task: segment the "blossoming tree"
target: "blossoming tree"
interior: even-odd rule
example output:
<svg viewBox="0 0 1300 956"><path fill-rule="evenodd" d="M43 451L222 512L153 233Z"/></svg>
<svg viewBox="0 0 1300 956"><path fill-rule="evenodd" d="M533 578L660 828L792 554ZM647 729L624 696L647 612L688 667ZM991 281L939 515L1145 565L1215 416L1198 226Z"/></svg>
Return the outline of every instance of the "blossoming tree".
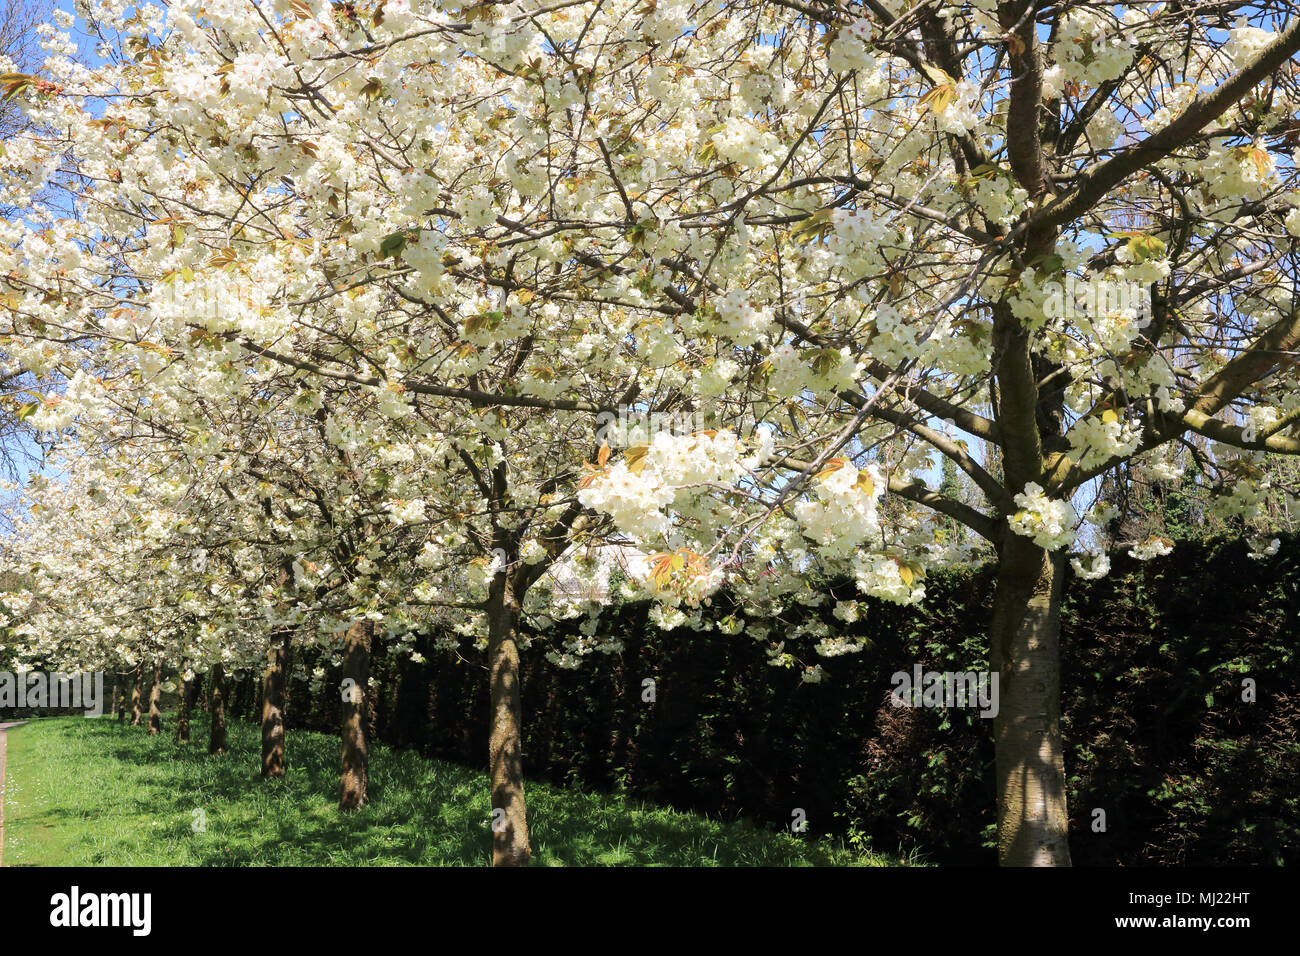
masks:
<svg viewBox="0 0 1300 956"><path fill-rule="evenodd" d="M1295 5L971 2L583 0L555 4L178 0L163 7L106 0L83 8L105 63L88 69L68 57L70 39L53 34L43 70L0 79L36 123L6 147L0 202L29 206L54 173L71 186L64 205L4 226L6 349L35 374L63 373L69 386L30 417L47 430L90 420L120 385L86 370L118 362L148 417L194 418L143 385L164 372L207 401L288 400L300 391L309 417L326 389L368 409L325 439L336 447L402 445L409 491L370 500L400 522L439 521L423 564L394 555L372 582L479 567L494 697L493 784L509 824L495 837L497 862L526 862L514 627L540 571L523 571L527 550L556 561L582 532L615 530L652 559L644 588L661 601L660 622L707 618L709 595L725 580L755 609L780 598L814 565L852 574L864 594L905 603L921 599L925 568L972 557L942 529L960 521L999 565L988 651L1002 688L996 727L999 857L1007 865L1069 863L1059 717L1058 618L1066 567L1094 481L1129 463L1167 473L1171 448L1193 433L1211 439L1223 507L1248 512L1260 493L1251 460L1263 452L1297 453L1295 237L1300 236ZM692 423L654 433L592 436L600 416L673 411ZM957 466L981 498L973 505L929 486L939 458ZM247 290L238 302L195 313L193 297L216 282ZM1104 553L1075 554L1079 575L1105 573ZM1131 542L1137 557L1157 557L1166 542ZM799 649L780 642L771 659L791 666ZM450 576L426 595L445 604ZM823 639L824 656L851 649Z"/></svg>

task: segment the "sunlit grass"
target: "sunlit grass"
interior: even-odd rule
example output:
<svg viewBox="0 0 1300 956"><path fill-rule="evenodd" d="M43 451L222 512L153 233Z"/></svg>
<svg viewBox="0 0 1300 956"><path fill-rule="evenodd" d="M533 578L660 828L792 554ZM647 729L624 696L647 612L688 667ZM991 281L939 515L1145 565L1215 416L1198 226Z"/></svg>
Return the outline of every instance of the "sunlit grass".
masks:
<svg viewBox="0 0 1300 956"><path fill-rule="evenodd" d="M258 727L238 722L229 727L230 754L208 757L204 720L195 720L193 742L185 746L106 719L41 719L8 732L4 865L158 866L253 865L481 865L489 862L490 814L485 773L377 746L371 753L370 806L346 817L336 811L340 746L337 737L307 732L289 732L286 778L270 782L260 777ZM597 795L534 782L526 788L535 865L897 865L898 860L853 850L827 839L814 840L649 805L622 795Z"/></svg>

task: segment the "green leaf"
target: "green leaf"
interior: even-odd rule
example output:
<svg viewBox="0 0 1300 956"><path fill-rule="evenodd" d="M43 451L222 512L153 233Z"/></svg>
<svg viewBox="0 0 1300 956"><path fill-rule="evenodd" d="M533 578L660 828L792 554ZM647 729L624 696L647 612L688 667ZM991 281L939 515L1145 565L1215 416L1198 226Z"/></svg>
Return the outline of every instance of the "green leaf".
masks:
<svg viewBox="0 0 1300 956"><path fill-rule="evenodd" d="M1130 239L1127 245L1135 261L1142 262L1152 259L1162 258L1165 252L1165 243L1155 236L1139 235Z"/></svg>
<svg viewBox="0 0 1300 956"><path fill-rule="evenodd" d="M380 244L380 253L381 259L395 258L400 257L410 238L409 234L405 232L395 232L385 237Z"/></svg>
<svg viewBox="0 0 1300 956"><path fill-rule="evenodd" d="M810 242L823 236L831 230L831 220L832 210L825 208L817 210L792 228L790 235L791 239L797 242L804 243Z"/></svg>

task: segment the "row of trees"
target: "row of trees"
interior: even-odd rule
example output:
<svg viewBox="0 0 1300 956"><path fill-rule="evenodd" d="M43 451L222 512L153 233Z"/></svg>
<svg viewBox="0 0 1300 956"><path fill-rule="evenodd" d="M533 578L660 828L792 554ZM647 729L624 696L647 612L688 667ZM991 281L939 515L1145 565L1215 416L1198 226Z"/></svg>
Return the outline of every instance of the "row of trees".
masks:
<svg viewBox="0 0 1300 956"><path fill-rule="evenodd" d="M365 803L367 656L377 640L414 654L410 635L435 626L449 653L480 654L490 709L494 863L529 860L520 739L520 625L598 612L611 552L638 555L647 571L625 587L655 596L661 626L709 620L709 596L726 579L760 615L799 597L809 568L854 576L863 594L905 603L923 599L925 569L984 555L999 563L990 655L1003 695L995 724L1000 859L1011 866L1068 864L1056 638L1068 556L1083 529L1112 521L1084 500L1134 461L1167 473L1179 444L1203 436L1216 471L1215 508L1249 514L1260 504L1259 455L1300 453L1295 357L1300 328L1295 289L1298 16L1289 2L1132 5L986 0L955 4L586 0L554 4L287 0L152 4L94 0L78 8L100 65L79 62L65 12L47 32L42 69L0 76L3 93L28 119L0 157L0 200L24 210L3 227L0 347L23 370L64 384L18 415L60 443L43 476L30 482L5 558L25 583L5 596L6 624L30 662L123 671L181 660L185 675L264 665L263 773L283 774L282 671L290 641L330 648L345 668L341 808ZM771 661L822 677L814 650L773 634ZM553 650L569 666L618 644L579 638ZM942 460L980 493L973 503L932 479ZM1105 573L1101 553L1075 555L1079 574ZM1149 558L1167 546L1155 538L1120 543ZM587 580L592 598L577 601L559 578Z"/></svg>

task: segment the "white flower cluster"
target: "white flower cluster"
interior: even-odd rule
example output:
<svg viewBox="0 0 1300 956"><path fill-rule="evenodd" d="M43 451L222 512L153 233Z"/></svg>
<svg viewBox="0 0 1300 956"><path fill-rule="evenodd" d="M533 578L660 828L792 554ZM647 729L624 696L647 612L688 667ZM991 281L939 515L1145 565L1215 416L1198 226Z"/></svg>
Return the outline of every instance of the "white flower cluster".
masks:
<svg viewBox="0 0 1300 956"><path fill-rule="evenodd" d="M1260 431L1264 429L1266 433L1275 427L1281 418L1280 412L1275 408L1268 406L1252 406L1246 413L1247 420L1242 427L1242 440L1246 442L1253 442L1257 440Z"/></svg>
<svg viewBox="0 0 1300 956"><path fill-rule="evenodd" d="M1275 537L1267 541L1262 538L1252 537L1247 540L1250 548L1248 556L1253 560L1264 560L1277 554L1280 549L1280 539Z"/></svg>
<svg viewBox="0 0 1300 956"><path fill-rule="evenodd" d="M645 40L660 44L666 44L677 38L691 25L690 4L676 0L664 0L646 8L649 12L636 30Z"/></svg>
<svg viewBox="0 0 1300 956"><path fill-rule="evenodd" d="M1228 145L1220 140L1214 140L1204 159L1187 162L1188 168L1205 179L1205 187L1197 193L1209 193L1218 198L1215 205L1221 205L1226 201L1243 198L1260 199L1272 186L1274 168L1271 154L1263 143L1241 147ZM1203 201L1201 205L1210 205Z"/></svg>
<svg viewBox="0 0 1300 956"><path fill-rule="evenodd" d="M1128 554L1135 559L1143 562L1167 555L1173 551L1173 545L1165 539L1153 537L1144 542L1129 548Z"/></svg>
<svg viewBox="0 0 1300 956"><path fill-rule="evenodd" d="M548 651L545 656L547 660L559 668L572 670L580 668L585 658L595 653L610 654L621 653L624 647L623 642L614 638L602 639L594 634L596 618L591 617L581 625L582 636L566 641L562 649L558 651Z"/></svg>
<svg viewBox="0 0 1300 956"><path fill-rule="evenodd" d="M1246 18L1242 15L1229 32L1229 41L1222 49L1231 59L1234 72L1242 70L1255 61L1260 53L1276 38L1273 32L1250 25Z"/></svg>
<svg viewBox="0 0 1300 956"><path fill-rule="evenodd" d="M840 29L828 50L828 68L834 72L846 72L854 70L866 70L875 68L876 58L871 50L872 22L864 18L860 18Z"/></svg>
<svg viewBox="0 0 1300 956"><path fill-rule="evenodd" d="M717 623L717 628L723 635L733 636L740 633L744 627L744 622L740 617L735 614L731 614Z"/></svg>
<svg viewBox="0 0 1300 956"><path fill-rule="evenodd" d="M773 313L771 309L758 305L747 290L735 289L713 300L713 313L716 319L715 332L740 346L752 345L766 332L773 327Z"/></svg>
<svg viewBox="0 0 1300 956"><path fill-rule="evenodd" d="M243 52L236 56L229 78L229 87L232 97L238 102L249 105L260 104L265 102L275 79L276 62L267 54L262 52Z"/></svg>
<svg viewBox="0 0 1300 956"><path fill-rule="evenodd" d="M785 642L783 641L769 647L767 651L769 665L779 667L792 667L795 662L793 655L784 650Z"/></svg>
<svg viewBox="0 0 1300 956"><path fill-rule="evenodd" d="M823 682L825 678L825 672L821 665L815 665L806 667L802 677L802 682L814 684Z"/></svg>
<svg viewBox="0 0 1300 956"><path fill-rule="evenodd" d="M1108 502L1099 501L1088 511L1087 520L1097 527L1103 527L1119 515L1119 509Z"/></svg>
<svg viewBox="0 0 1300 956"><path fill-rule="evenodd" d="M455 201L455 209L462 217L461 222L469 229L483 228L493 223L496 217L493 198L485 186L478 185L460 194Z"/></svg>
<svg viewBox="0 0 1300 956"><path fill-rule="evenodd" d="M935 111L935 119L941 132L961 136L977 128L979 124L979 116L977 110L979 95L979 86L963 79L954 85L954 95L945 101L942 109Z"/></svg>
<svg viewBox="0 0 1300 956"><path fill-rule="evenodd" d="M847 623L854 623L859 619L860 611L860 604L856 601L837 601L832 614L838 619Z"/></svg>
<svg viewBox="0 0 1300 956"><path fill-rule="evenodd" d="M645 470L633 472L623 460L604 471L596 480L578 492L578 499L584 506L610 514L618 528L636 539L665 534L670 526L670 520L660 510L671 503L676 495L672 489L663 485L655 474L647 474Z"/></svg>
<svg viewBox="0 0 1300 956"><path fill-rule="evenodd" d="M980 179L977 184L972 197L983 213L991 219L1005 226L1009 226L1025 209L1029 199L1029 192L1006 176L993 176Z"/></svg>
<svg viewBox="0 0 1300 956"><path fill-rule="evenodd" d="M1015 496L1014 501L1022 509L1008 519L1013 532L1031 538L1038 546L1048 550L1054 550L1071 545L1075 538L1074 526L1077 520L1077 513L1069 501L1048 498L1042 487L1030 481L1025 487L1024 492Z"/></svg>
<svg viewBox="0 0 1300 956"><path fill-rule="evenodd" d="M1162 447L1154 454L1140 462L1141 474L1157 481L1168 482L1176 481L1183 475L1185 468L1174 455L1175 449L1167 445Z"/></svg>
<svg viewBox="0 0 1300 956"><path fill-rule="evenodd" d="M1103 18L1086 11L1073 11L1065 17L1058 33L1054 50L1065 80L1096 85L1118 78L1132 61L1135 51L1130 41L1116 28L1110 27Z"/></svg>
<svg viewBox="0 0 1300 956"><path fill-rule="evenodd" d="M893 363L914 357L920 348L917 339L917 325L909 320L910 316L905 316L893 305L883 302L875 311L871 320L877 333L872 340L872 352L880 360Z"/></svg>
<svg viewBox="0 0 1300 956"><path fill-rule="evenodd" d="M1097 148L1111 148L1126 130L1124 123L1109 109L1102 107L1097 110L1087 125L1086 132L1090 142Z"/></svg>
<svg viewBox="0 0 1300 956"><path fill-rule="evenodd" d="M383 26L394 35L399 35L407 29L414 17L410 0L387 0L383 6L384 20Z"/></svg>
<svg viewBox="0 0 1300 956"><path fill-rule="evenodd" d="M1090 415L1074 424L1067 436L1073 454L1080 468L1089 468L1099 465L1116 456L1127 457L1135 451L1141 440L1141 429L1127 421L1115 420L1107 421L1097 415Z"/></svg>
<svg viewBox="0 0 1300 956"><path fill-rule="evenodd" d="M804 364L798 350L789 343L783 342L769 354L768 359L772 369L771 383L775 392L782 397L793 397L807 387L810 371Z"/></svg>
<svg viewBox="0 0 1300 956"><path fill-rule="evenodd" d="M788 342L783 342L770 352L768 356L772 371L770 384L773 391L783 397L794 397L807 389L835 392L853 387L860 372L859 365L846 347L838 350L825 349L818 351L796 348Z"/></svg>
<svg viewBox="0 0 1300 956"><path fill-rule="evenodd" d="M768 61L759 48L751 48L741 61L747 69L737 80L738 91L748 109L757 110L770 102L776 105L781 105L786 101L784 85L780 76L770 70Z"/></svg>
<svg viewBox="0 0 1300 956"><path fill-rule="evenodd" d="M1114 274L1128 284L1129 293L1125 311L1131 310L1138 316L1140 329L1151 323L1151 284L1169 278L1169 272L1173 265L1165 255L1145 251L1126 243L1115 251L1115 261L1123 265L1123 269L1115 269Z"/></svg>
<svg viewBox="0 0 1300 956"><path fill-rule="evenodd" d="M695 379L695 390L697 394L706 397L715 397L723 394L728 389L740 370L739 364L731 359L720 358L713 361L697 373Z"/></svg>
<svg viewBox="0 0 1300 956"><path fill-rule="evenodd" d="M890 237L890 230L887 224L866 209L849 210L840 208L831 213L830 219L833 229L828 244L835 266L854 268L856 274L868 271L881 260L878 247Z"/></svg>
<svg viewBox="0 0 1300 956"><path fill-rule="evenodd" d="M436 288L436 283L444 276L444 268L442 260L446 245L445 236L437 230L421 230L415 242L408 242L403 251L403 261L414 269L419 276L418 287L422 292L430 292Z"/></svg>
<svg viewBox="0 0 1300 956"><path fill-rule="evenodd" d="M925 365L933 364L947 372L960 376L981 375L988 371L991 356L987 347L989 329L972 321L964 327L954 327L950 319L945 318L923 345L923 361Z"/></svg>
<svg viewBox="0 0 1300 956"><path fill-rule="evenodd" d="M835 657L850 654L860 653L865 646L862 642L851 638L840 636L829 636L824 638L815 645L815 649L818 654L825 657Z"/></svg>
<svg viewBox="0 0 1300 956"><path fill-rule="evenodd" d="M683 436L664 431L656 433L646 454L646 470L652 472L665 484L680 486L710 482L729 482L739 477L742 471L741 459L743 450L736 433L723 429L712 435L702 431Z"/></svg>
<svg viewBox="0 0 1300 956"><path fill-rule="evenodd" d="M1111 567L1109 556L1097 549L1071 558L1071 565L1078 576L1086 580L1096 580L1105 576L1109 571Z"/></svg>
<svg viewBox="0 0 1300 956"><path fill-rule="evenodd" d="M712 136L712 140L720 156L743 167L760 168L775 162L780 146L779 138L774 134L760 129L748 120L740 117L731 117L722 130Z"/></svg>
<svg viewBox="0 0 1300 956"><path fill-rule="evenodd" d="M394 419L404 418L412 414L413 410L403 396L401 387L390 383L383 387L377 388L378 410L386 417Z"/></svg>
<svg viewBox="0 0 1300 956"><path fill-rule="evenodd" d="M220 94L219 77L204 71L186 70L179 70L170 77L171 92L177 103L171 112L173 119L179 122L184 122L200 115L203 110L215 105Z"/></svg>
<svg viewBox="0 0 1300 956"><path fill-rule="evenodd" d="M426 515L426 503L422 498L408 501L393 501L386 504L385 509L388 513L392 522L397 525L413 524L424 520Z"/></svg>
<svg viewBox="0 0 1300 956"><path fill-rule="evenodd" d="M903 605L915 604L924 597L924 586L917 583L914 577L911 583L904 579L903 565L890 555L874 553L860 554L853 560L853 574L859 589L864 594Z"/></svg>
<svg viewBox="0 0 1300 956"><path fill-rule="evenodd" d="M1260 482L1245 478L1237 481L1211 498L1209 510L1215 515L1221 517L1239 517L1249 520L1258 514L1266 492L1271 487L1271 483L1267 481Z"/></svg>
<svg viewBox="0 0 1300 956"><path fill-rule="evenodd" d="M1290 210L1285 217L1284 222L1285 227L1289 235L1293 237L1300 238L1300 207L1295 207Z"/></svg>
<svg viewBox="0 0 1300 956"><path fill-rule="evenodd" d="M850 462L844 462L840 467L815 482L815 499L802 501L795 505L794 512L805 537L819 546L822 553L829 557L849 557L867 538L878 534L880 528L876 503L883 493L883 482L877 466L869 465L861 472Z"/></svg>
<svg viewBox="0 0 1300 956"><path fill-rule="evenodd" d="M743 456L743 447L734 432L723 430L710 435L707 431L678 436L668 431L657 432L642 457L630 463L625 458L597 473L589 484L578 492L579 500L584 506L610 514L620 530L639 540L667 533L672 523L662 509L678 501L679 489L706 484L732 484L770 452L770 435L766 443L761 441L755 455Z"/></svg>

